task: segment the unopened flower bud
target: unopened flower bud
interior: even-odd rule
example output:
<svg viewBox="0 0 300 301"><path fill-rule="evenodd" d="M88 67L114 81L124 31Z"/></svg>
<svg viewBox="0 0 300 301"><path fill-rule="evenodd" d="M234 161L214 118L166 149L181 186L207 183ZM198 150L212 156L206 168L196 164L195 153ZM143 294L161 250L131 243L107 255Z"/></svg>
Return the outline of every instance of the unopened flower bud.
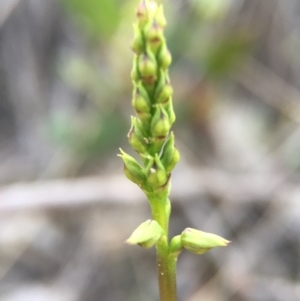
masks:
<svg viewBox="0 0 300 301"><path fill-rule="evenodd" d="M151 113L137 112L136 112L138 117L141 121L143 123L143 127L148 129L150 126L152 116Z"/></svg>
<svg viewBox="0 0 300 301"><path fill-rule="evenodd" d="M121 157L124 163L124 172L127 178L139 186L143 188L146 183L147 178L146 176L145 169L132 157L126 153L121 149L120 150L121 154L117 156Z"/></svg>
<svg viewBox="0 0 300 301"><path fill-rule="evenodd" d="M164 104L164 107L166 107L166 104L173 93L173 88L171 87L169 78L167 72L163 70L160 70L159 75L159 76L155 89L154 98L154 102L156 103L160 103Z"/></svg>
<svg viewBox="0 0 300 301"><path fill-rule="evenodd" d="M145 29L145 37L146 39L149 43L152 50L155 51L157 50L164 38L163 35L163 31L162 27L160 27L155 18L153 21L146 26Z"/></svg>
<svg viewBox="0 0 300 301"><path fill-rule="evenodd" d="M137 83L138 82L140 78L138 68L138 57L136 54L133 62L133 66L131 72L131 78L133 81Z"/></svg>
<svg viewBox="0 0 300 301"><path fill-rule="evenodd" d="M156 12L156 19L158 24L163 28L165 28L165 27L167 23L164 15L163 6L160 4Z"/></svg>
<svg viewBox="0 0 300 301"><path fill-rule="evenodd" d="M151 137L150 142L150 148L149 153L153 154L156 153L160 153L161 150L164 144L165 140L165 136L161 136L163 137Z"/></svg>
<svg viewBox="0 0 300 301"><path fill-rule="evenodd" d="M162 235L164 231L158 223L157 221L149 219L143 223L139 226L138 227L126 241L128 244L135 245L135 244L139 245L144 248L149 248L153 246L158 242Z"/></svg>
<svg viewBox="0 0 300 301"><path fill-rule="evenodd" d="M155 157L150 160L146 169L148 183L154 188L157 188L166 184L168 178L164 167L158 155L159 154L155 154Z"/></svg>
<svg viewBox="0 0 300 301"><path fill-rule="evenodd" d="M169 65L170 66L172 59L171 53L170 52L165 44L164 43L160 50L158 56L158 61L159 67L163 69L164 70L168 69Z"/></svg>
<svg viewBox="0 0 300 301"><path fill-rule="evenodd" d="M173 170L179 161L180 159L180 154L177 148L174 149L173 157L170 163L166 168L166 172L169 173Z"/></svg>
<svg viewBox="0 0 300 301"><path fill-rule="evenodd" d="M163 86L161 90L159 91L155 97L156 104L157 103L166 103L170 97L171 97L173 93L173 89L169 82L166 82Z"/></svg>
<svg viewBox="0 0 300 301"><path fill-rule="evenodd" d="M141 31L137 25L134 25L134 37L131 46L131 48L137 55L142 53L144 51L143 38L141 32Z"/></svg>
<svg viewBox="0 0 300 301"><path fill-rule="evenodd" d="M152 51L147 51L139 56L138 63L138 68L140 75L145 82L146 80L146 83L152 83L156 80L157 72L157 66L155 58L151 52Z"/></svg>
<svg viewBox="0 0 300 301"><path fill-rule="evenodd" d="M175 146L174 138L174 134L172 131L168 140L164 146L163 152L161 157L161 161L167 173L170 173L174 168L178 162L180 158L179 152Z"/></svg>
<svg viewBox="0 0 300 301"><path fill-rule="evenodd" d="M166 137L170 130L171 126L168 115L164 108L163 109L162 105L158 105L157 104L155 113L151 122L151 132L153 137Z"/></svg>
<svg viewBox="0 0 300 301"><path fill-rule="evenodd" d="M136 15L140 26L142 26L147 22L148 18L148 14L147 10L146 1L144 0L142 0L139 4L136 11Z"/></svg>
<svg viewBox="0 0 300 301"><path fill-rule="evenodd" d="M158 9L158 6L156 2L152 0L146 0L147 14L149 19L153 18L155 16Z"/></svg>
<svg viewBox="0 0 300 301"><path fill-rule="evenodd" d="M227 246L231 242L217 235L205 232L190 228L187 228L182 232L181 237L182 246L187 250L198 255L200 255L206 252L215 247L223 247Z"/></svg>
<svg viewBox="0 0 300 301"><path fill-rule="evenodd" d="M149 113L151 110L151 103L147 92L141 81L136 85L136 86L133 93L132 105L138 114L139 113Z"/></svg>
<svg viewBox="0 0 300 301"><path fill-rule="evenodd" d="M164 107L166 112L167 112L171 126L175 121L176 117L173 107L173 105L172 98L170 97L168 101L165 105Z"/></svg>
<svg viewBox="0 0 300 301"><path fill-rule="evenodd" d="M130 144L134 150L138 152L139 153L144 153L147 151L148 147L148 141L144 136L144 134L139 123L139 121L136 117L132 117L131 120L131 127L129 132L127 136Z"/></svg>
<svg viewBox="0 0 300 301"><path fill-rule="evenodd" d="M167 73L165 71L161 70L159 70L157 83L156 84L154 93L153 102L156 103L157 103L157 99L164 86L166 85L167 81Z"/></svg>

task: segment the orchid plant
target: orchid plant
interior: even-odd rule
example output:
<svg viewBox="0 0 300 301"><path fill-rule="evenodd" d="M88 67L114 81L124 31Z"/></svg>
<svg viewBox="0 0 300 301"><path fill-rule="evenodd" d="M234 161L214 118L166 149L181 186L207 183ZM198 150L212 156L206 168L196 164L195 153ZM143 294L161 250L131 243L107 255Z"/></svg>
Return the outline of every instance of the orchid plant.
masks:
<svg viewBox="0 0 300 301"><path fill-rule="evenodd" d="M151 207L152 219L142 222L127 240L127 244L138 245L144 248L156 246L157 256L157 267L160 297L160 301L177 301L176 278L176 265L179 254L185 249L193 253L200 255L215 247L224 247L228 245L229 241L217 235L190 228L186 228L182 233L169 240L168 232L171 207L169 197L171 186L171 173L180 158L179 152L176 148L174 134L171 130L175 117L172 100L173 90L168 71L171 61L171 55L167 47L164 32L166 22L162 4L158 5L154 0L144 0L139 3L136 12L137 21L134 25L134 37L131 47L134 53L133 67L131 74L133 85L132 103L136 116L131 118L131 127L128 134L128 139L131 146L140 157L141 164L134 158L122 150L120 156L124 163L124 171L127 178L139 186L146 196Z"/></svg>

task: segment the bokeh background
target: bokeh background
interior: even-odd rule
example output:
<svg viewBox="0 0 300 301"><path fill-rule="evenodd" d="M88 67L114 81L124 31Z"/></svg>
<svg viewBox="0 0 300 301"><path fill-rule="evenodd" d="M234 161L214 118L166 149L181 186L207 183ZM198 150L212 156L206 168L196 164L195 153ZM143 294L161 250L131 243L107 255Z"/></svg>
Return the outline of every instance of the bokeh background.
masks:
<svg viewBox="0 0 300 301"><path fill-rule="evenodd" d="M130 152L126 136L130 125L132 84L129 76L133 57L129 45L133 36L132 29L136 0L0 0L0 301L126 301L158 301L154 249L146 250L125 245L124 241L138 224L151 217L147 201L137 187L124 178L121 160L116 156L119 146ZM215 233L233 241L229 248L213 250L200 257L185 252L180 256L177 275L179 296L181 301L300 301L300 80L300 0L165 0L164 4L168 23L166 34L173 61L170 73L175 92L174 103L177 116L174 131L182 158L173 174L171 234L176 235L188 226Z"/></svg>

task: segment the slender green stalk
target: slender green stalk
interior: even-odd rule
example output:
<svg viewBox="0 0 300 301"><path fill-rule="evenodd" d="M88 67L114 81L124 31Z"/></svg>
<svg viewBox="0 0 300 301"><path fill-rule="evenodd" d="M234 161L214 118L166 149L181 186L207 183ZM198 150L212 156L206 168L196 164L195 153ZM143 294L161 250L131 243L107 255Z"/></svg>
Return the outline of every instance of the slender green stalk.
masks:
<svg viewBox="0 0 300 301"><path fill-rule="evenodd" d="M170 211L168 208L170 208L170 202L167 198L162 201L162 198L157 201L151 199L152 208L152 217L159 223L163 230L163 234L158 242L156 246L157 252L157 268L159 284L160 298L161 301L177 301L176 276L176 268L177 256L175 257L169 254L168 230Z"/></svg>
<svg viewBox="0 0 300 301"><path fill-rule="evenodd" d="M168 250L168 246L157 243L157 264L159 284L160 298L161 301L177 301L176 277L176 272L174 267L174 263L176 263L173 258L169 258Z"/></svg>
<svg viewBox="0 0 300 301"><path fill-rule="evenodd" d="M160 301L177 301L176 278L176 268L177 258L183 248L197 254L202 254L216 246L226 246L229 242L219 236L188 228L169 242L168 232L171 204L168 197L170 192L171 172L179 160L179 153L175 146L174 134L170 131L175 119L172 102L173 91L168 73L168 68L171 62L171 55L167 47L163 32L166 24L162 6L151 0L142 0L138 6L136 13L138 22L134 25L135 36L131 46L134 53L134 61L131 76L134 88L132 103L136 116L131 118L132 124L128 136L129 143L138 154L143 164L139 164L136 160L122 150L120 156L124 162L124 170L126 177L139 186L147 196L151 209L152 219L141 224L132 234L126 242L130 244L137 244L145 248L149 248L156 245L157 255L157 267L160 296Z"/></svg>

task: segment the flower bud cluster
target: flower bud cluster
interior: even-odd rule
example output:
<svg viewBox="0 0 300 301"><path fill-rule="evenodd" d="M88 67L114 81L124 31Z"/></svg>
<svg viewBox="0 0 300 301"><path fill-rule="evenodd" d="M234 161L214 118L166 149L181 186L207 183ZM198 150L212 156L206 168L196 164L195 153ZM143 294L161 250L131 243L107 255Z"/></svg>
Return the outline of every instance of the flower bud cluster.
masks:
<svg viewBox="0 0 300 301"><path fill-rule="evenodd" d="M172 260L176 261L178 256L183 249L199 255L203 254L213 248L226 246L231 242L219 236L187 227L181 234L174 237L169 244L165 245L167 238L167 228L164 224L170 213L170 203L168 199L170 188L170 178L171 172L179 160L180 156L175 144L174 134L170 131L175 119L172 101L173 92L168 73L168 68L171 63L171 55L167 47L164 35L164 30L166 23L162 6L151 0L141 0L136 12L137 22L134 26L134 37L131 47L134 53L134 61L131 76L134 85L132 103L136 116L131 118L131 127L128 134L128 140L133 149L140 155L143 164L139 164L136 159L121 150L120 156L124 162L125 175L142 189L147 196L152 208L153 220L148 220L140 225L132 234L127 241L128 244L139 245L145 248L149 248L155 245L162 251L162 246L168 254L168 261Z"/></svg>
<svg viewBox="0 0 300 301"><path fill-rule="evenodd" d="M179 160L179 153L175 146L174 135L169 132L175 120L175 116L172 103L172 96L173 92L168 73L168 68L171 63L171 55L167 47L164 35L164 30L166 23L162 6L151 0L142 0L136 9L137 22L134 26L134 37L131 47L134 53L134 61L131 76L134 87L132 101L132 105L136 113L136 117L132 117L130 130L128 134L128 139L131 146L141 157L143 162L143 166L138 163L135 159L122 151L120 155L124 162L125 166L125 174L130 180L137 184L146 192L154 192L160 189L168 189L167 185L169 181L171 172Z"/></svg>

